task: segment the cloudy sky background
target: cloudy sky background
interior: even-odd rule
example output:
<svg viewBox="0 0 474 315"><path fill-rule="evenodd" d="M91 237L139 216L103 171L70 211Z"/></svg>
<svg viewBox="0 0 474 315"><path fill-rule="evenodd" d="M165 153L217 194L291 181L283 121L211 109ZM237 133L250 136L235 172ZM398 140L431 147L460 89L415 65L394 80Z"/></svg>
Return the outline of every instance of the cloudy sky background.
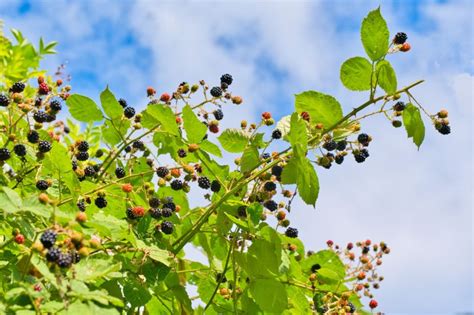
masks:
<svg viewBox="0 0 474 315"><path fill-rule="evenodd" d="M187 1L183 2L122 1L31 1L1 0L0 16L8 28L17 28L34 41L43 35L46 40L59 40L58 55L49 58L43 65L50 69L68 61L67 71L72 75L74 90L96 98L107 83L117 96L125 98L139 109L145 106L144 89L150 85L160 92L171 91L180 81L197 82L200 78L216 85L222 72L234 75L233 92L244 97L244 105L226 110L225 124L237 127L242 118L258 117L262 111L271 111L277 119L293 111L293 94L312 89L335 95L347 112L365 100L366 94L346 91L339 80L339 66L347 58L365 54L359 39L359 25L366 13L380 4L392 34L399 31L407 32L412 49L409 53L389 57L397 72L400 87L422 78L427 82L412 91L431 113L446 107L449 111L453 134L443 137L428 124L424 143L419 152L402 129L395 129L382 117L368 119L361 128L375 138L370 148L371 156L364 164L358 165L350 159L340 167L335 166L329 170L318 168L321 186L320 196L316 210L297 202L290 217L308 248L321 249L329 238L340 244L367 238L386 241L392 249L381 270L386 279L377 295L378 302L387 313L435 314L473 311L472 211L473 177L472 123L473 89L473 4L469 1L330 1L305 2L285 1L272 2L228 1L224 3Z"/></svg>

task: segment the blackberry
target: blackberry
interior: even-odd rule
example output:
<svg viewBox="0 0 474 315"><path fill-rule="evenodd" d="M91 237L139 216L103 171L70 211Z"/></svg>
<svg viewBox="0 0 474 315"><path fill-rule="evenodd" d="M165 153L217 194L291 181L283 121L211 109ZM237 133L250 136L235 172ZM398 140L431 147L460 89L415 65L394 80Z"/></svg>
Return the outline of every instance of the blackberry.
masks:
<svg viewBox="0 0 474 315"><path fill-rule="evenodd" d="M75 252L71 253L72 261L73 264L75 264L79 262L80 262L81 258L81 257L77 251L73 251Z"/></svg>
<svg viewBox="0 0 474 315"><path fill-rule="evenodd" d="M96 173L99 172L102 165L103 164L96 164L94 165L93 166L94 170Z"/></svg>
<svg viewBox="0 0 474 315"><path fill-rule="evenodd" d="M39 152L44 153L49 152L51 149L52 148L51 143L50 143L47 141L39 141L38 148Z"/></svg>
<svg viewBox="0 0 474 315"><path fill-rule="evenodd" d="M216 193L220 191L221 187L221 185L217 180L213 180L211 184L211 191Z"/></svg>
<svg viewBox="0 0 474 315"><path fill-rule="evenodd" d="M52 122L56 119L56 115L52 114L47 114L46 118L46 122Z"/></svg>
<svg viewBox="0 0 474 315"><path fill-rule="evenodd" d="M403 32L398 32L395 36L393 40L393 43L397 45L400 45L405 43L407 39L407 35Z"/></svg>
<svg viewBox="0 0 474 315"><path fill-rule="evenodd" d="M107 200L103 197L100 197L96 198L94 202L97 207L101 209L101 208L105 208L107 205Z"/></svg>
<svg viewBox="0 0 474 315"><path fill-rule="evenodd" d="M173 190L181 190L183 187L183 182L181 180L177 179L176 179L172 181L170 185Z"/></svg>
<svg viewBox="0 0 474 315"><path fill-rule="evenodd" d="M450 134L451 130L450 126L445 124L443 124L436 130L439 130L437 131L443 135L447 135Z"/></svg>
<svg viewBox="0 0 474 315"><path fill-rule="evenodd" d="M247 207L245 206L240 206L237 210L237 215L240 217L246 217L247 215Z"/></svg>
<svg viewBox="0 0 474 315"><path fill-rule="evenodd" d="M279 165L276 165L272 167L271 171L272 175L277 176L275 177L280 177L282 173L283 169L283 167Z"/></svg>
<svg viewBox="0 0 474 315"><path fill-rule="evenodd" d="M17 83L14 83L10 89L11 92L16 93L20 93L24 91L25 87L26 87L24 83L20 82L15 82Z"/></svg>
<svg viewBox="0 0 474 315"><path fill-rule="evenodd" d="M155 208L151 208L150 210L149 208L149 212L152 217L152 218L156 219L160 219L162 217L162 213L160 209Z"/></svg>
<svg viewBox="0 0 474 315"><path fill-rule="evenodd" d="M368 146L370 139L369 135L365 134L366 133L362 133L360 134L359 134L357 139L359 143L363 145L364 146Z"/></svg>
<svg viewBox="0 0 474 315"><path fill-rule="evenodd" d="M49 249L50 248L55 244L57 236L56 232L52 230L46 230L42 235L40 238L40 241L44 247Z"/></svg>
<svg viewBox="0 0 474 315"><path fill-rule="evenodd" d="M272 133L272 138L275 139L280 139L282 137L282 133L279 129L275 129Z"/></svg>
<svg viewBox="0 0 474 315"><path fill-rule="evenodd" d="M135 109L131 107L125 107L124 109L124 113L125 117L130 118L132 118L135 114Z"/></svg>
<svg viewBox="0 0 474 315"><path fill-rule="evenodd" d="M73 160L72 163L72 170L76 171L75 170L77 169L78 165L76 160Z"/></svg>
<svg viewBox="0 0 474 315"><path fill-rule="evenodd" d="M270 154L269 153L266 153L262 154L261 158L264 160L266 160L270 158Z"/></svg>
<svg viewBox="0 0 474 315"><path fill-rule="evenodd" d="M215 97L218 98L216 97L221 97L222 95L222 89L220 87L216 86L214 87L210 90L210 92L211 96Z"/></svg>
<svg viewBox="0 0 474 315"><path fill-rule="evenodd" d="M5 161L9 159L11 155L11 154L8 148L0 148L0 161Z"/></svg>
<svg viewBox="0 0 474 315"><path fill-rule="evenodd" d="M336 149L337 147L337 143L333 140L326 142L323 144L323 148L327 150L328 151L332 151Z"/></svg>
<svg viewBox="0 0 474 315"><path fill-rule="evenodd" d="M85 161L89 159L89 155L88 152L78 152L75 156L77 160L81 161Z"/></svg>
<svg viewBox="0 0 474 315"><path fill-rule="evenodd" d="M288 237L293 238L297 238L298 236L298 230L296 228L288 227L286 231L285 230L285 235Z"/></svg>
<svg viewBox="0 0 474 315"><path fill-rule="evenodd" d="M125 170L121 167L117 167L115 170L115 174L118 179L122 178L126 176L126 174Z"/></svg>
<svg viewBox="0 0 474 315"><path fill-rule="evenodd" d="M347 141L346 140L342 140L338 142L337 143L336 149L339 151L342 151L346 149L347 145Z"/></svg>
<svg viewBox="0 0 474 315"><path fill-rule="evenodd" d="M73 259L71 254L69 253L60 253L60 254L57 261L58 266L62 268L67 268L71 266L72 262Z"/></svg>
<svg viewBox="0 0 474 315"><path fill-rule="evenodd" d="M209 189L211 185L210 180L206 177L200 177L198 180L198 186L203 189Z"/></svg>
<svg viewBox="0 0 474 315"><path fill-rule="evenodd" d="M322 268L321 267L320 264L315 264L311 266L311 272L314 273L318 270Z"/></svg>
<svg viewBox="0 0 474 315"><path fill-rule="evenodd" d="M77 202L76 205L81 212L85 212L86 208L86 206L84 202L84 200L81 200Z"/></svg>
<svg viewBox="0 0 474 315"><path fill-rule="evenodd" d="M93 177L96 173L96 171L94 167L92 166L87 166L84 170L85 177L86 176Z"/></svg>
<svg viewBox="0 0 474 315"><path fill-rule="evenodd" d="M138 140L134 142L133 141L132 147L139 150L144 150L145 148L145 146L143 142L139 140Z"/></svg>
<svg viewBox="0 0 474 315"><path fill-rule="evenodd" d="M61 105L60 101L56 100L52 100L50 103L50 106L51 110L58 112L59 111L62 109L62 105Z"/></svg>
<svg viewBox="0 0 474 315"><path fill-rule="evenodd" d="M35 105L36 107L40 107L42 104L42 99L41 97L37 97L35 100Z"/></svg>
<svg viewBox="0 0 474 315"><path fill-rule="evenodd" d="M216 276L216 282L224 283L227 282L227 278L221 273L217 273Z"/></svg>
<svg viewBox="0 0 474 315"><path fill-rule="evenodd" d="M126 108L128 105L126 100L122 98L121 97L118 101L119 104L124 108Z"/></svg>
<svg viewBox="0 0 474 315"><path fill-rule="evenodd" d="M366 158L368 158L370 156L368 150L366 149L362 149L361 151L360 149L360 154L361 154Z"/></svg>
<svg viewBox="0 0 474 315"><path fill-rule="evenodd" d="M162 166L157 168L156 173L160 178L164 178L165 177L169 174L169 169L166 167Z"/></svg>
<svg viewBox="0 0 474 315"><path fill-rule="evenodd" d="M349 307L349 313L355 313L356 311L356 307L350 302L349 301L347 306Z"/></svg>
<svg viewBox="0 0 474 315"><path fill-rule="evenodd" d="M406 107L405 103L401 101L400 101L395 104L394 103L393 110L398 111L403 111Z"/></svg>
<svg viewBox="0 0 474 315"><path fill-rule="evenodd" d="M220 109L218 109L214 111L213 114L216 120L222 120L224 117L223 111Z"/></svg>
<svg viewBox="0 0 474 315"><path fill-rule="evenodd" d="M178 156L181 158L183 158L187 156L187 152L183 149L179 149L177 152Z"/></svg>
<svg viewBox="0 0 474 315"><path fill-rule="evenodd" d="M274 211L278 209L278 204L273 200L268 200L264 202L264 207L273 212Z"/></svg>
<svg viewBox="0 0 474 315"><path fill-rule="evenodd" d="M28 133L27 138L30 143L37 143L39 140L39 135L37 131L33 130L32 130Z"/></svg>
<svg viewBox="0 0 474 315"><path fill-rule="evenodd" d="M5 107L7 107L8 106L10 102L8 96L7 96L4 94L0 94L0 106Z"/></svg>
<svg viewBox="0 0 474 315"><path fill-rule="evenodd" d="M344 160L344 156L342 155L336 155L335 159L335 163L340 164L342 164Z"/></svg>
<svg viewBox="0 0 474 315"><path fill-rule="evenodd" d="M56 247L52 247L47 251L46 256L47 261L52 262L56 262L58 259L61 253L60 249Z"/></svg>
<svg viewBox="0 0 474 315"><path fill-rule="evenodd" d="M149 199L149 206L153 208L157 208L159 207L161 203L159 198L153 197Z"/></svg>
<svg viewBox="0 0 474 315"><path fill-rule="evenodd" d="M171 217L173 214L173 210L169 208L163 208L161 211L161 215L164 217Z"/></svg>
<svg viewBox="0 0 474 315"><path fill-rule="evenodd" d="M223 74L225 75L222 75L220 79L221 83L224 83L228 85L231 85L233 81L233 79L232 75L228 74Z"/></svg>
<svg viewBox="0 0 474 315"><path fill-rule="evenodd" d="M81 152L87 152L89 149L89 145L87 141L82 141L77 145L77 149Z"/></svg>
<svg viewBox="0 0 474 315"><path fill-rule="evenodd" d="M132 149L131 146L126 146L124 150L125 150L126 153L130 153Z"/></svg>
<svg viewBox="0 0 474 315"><path fill-rule="evenodd" d="M14 146L13 150L16 155L21 157L26 155L26 147L22 144L18 144Z"/></svg>
<svg viewBox="0 0 474 315"><path fill-rule="evenodd" d="M363 154L359 153L355 153L357 154L354 154L354 157L356 162L360 163L364 162L366 158Z"/></svg>
<svg viewBox="0 0 474 315"><path fill-rule="evenodd" d="M169 221L163 221L161 224L161 231L166 234L168 234L168 235L173 233L174 227L173 223Z"/></svg>
<svg viewBox="0 0 474 315"><path fill-rule="evenodd" d="M163 208L168 208L172 210L173 211L177 210L176 209L176 207L175 203L169 201L163 204Z"/></svg>
<svg viewBox="0 0 474 315"><path fill-rule="evenodd" d="M41 123L43 123L47 121L48 119L48 114L45 112L41 110L39 110L33 114L33 118L36 122Z"/></svg>
<svg viewBox="0 0 474 315"><path fill-rule="evenodd" d="M370 247L366 246L365 245L362 249L362 253L364 254L368 254L370 250Z"/></svg>
<svg viewBox="0 0 474 315"><path fill-rule="evenodd" d="M70 128L68 126L64 126L64 128L63 129L66 134L69 134L70 132Z"/></svg>
<svg viewBox="0 0 474 315"><path fill-rule="evenodd" d="M275 183L271 181L267 181L264 185L264 190L269 192L272 191L276 190L276 185Z"/></svg>
<svg viewBox="0 0 474 315"><path fill-rule="evenodd" d="M36 188L41 191L45 191L46 190L49 188L48 182L44 180L38 180L36 183Z"/></svg>
<svg viewBox="0 0 474 315"><path fill-rule="evenodd" d="M126 215L128 219L132 220L136 219L136 217L134 213L133 212L132 207L131 209L130 207L126 209Z"/></svg>

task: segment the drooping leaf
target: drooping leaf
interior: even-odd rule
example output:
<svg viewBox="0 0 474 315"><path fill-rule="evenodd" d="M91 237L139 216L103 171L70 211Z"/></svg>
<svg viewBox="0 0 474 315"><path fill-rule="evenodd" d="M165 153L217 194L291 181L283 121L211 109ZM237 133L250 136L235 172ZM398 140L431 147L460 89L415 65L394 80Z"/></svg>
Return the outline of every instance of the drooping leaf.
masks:
<svg viewBox="0 0 474 315"><path fill-rule="evenodd" d="M322 123L325 128L328 128L338 122L343 117L341 105L339 103L334 97L315 91L306 91L295 96L295 108L298 113L305 112L309 113L311 124Z"/></svg>
<svg viewBox="0 0 474 315"><path fill-rule="evenodd" d="M372 69L372 65L366 58L360 57L354 57L345 61L342 65L340 71L340 79L344 86L350 90L357 91L361 91L370 90L371 86Z"/></svg>
<svg viewBox="0 0 474 315"><path fill-rule="evenodd" d="M362 23L361 30L361 38L365 51L372 61L376 61L385 56L388 50L389 42L389 31L386 23L380 12L380 8L372 11L364 18Z"/></svg>
<svg viewBox="0 0 474 315"><path fill-rule="evenodd" d="M423 121L421 117L420 111L417 107L410 103L409 103L403 111L403 123L407 132L408 138L412 138L414 143L418 146L418 150L421 145L424 139L425 133L425 127Z"/></svg>
<svg viewBox="0 0 474 315"><path fill-rule="evenodd" d="M66 102L68 106L69 111L73 117L79 121L83 122L87 122L102 121L103 117L102 113L94 101L88 97L77 94L73 94L68 97Z"/></svg>

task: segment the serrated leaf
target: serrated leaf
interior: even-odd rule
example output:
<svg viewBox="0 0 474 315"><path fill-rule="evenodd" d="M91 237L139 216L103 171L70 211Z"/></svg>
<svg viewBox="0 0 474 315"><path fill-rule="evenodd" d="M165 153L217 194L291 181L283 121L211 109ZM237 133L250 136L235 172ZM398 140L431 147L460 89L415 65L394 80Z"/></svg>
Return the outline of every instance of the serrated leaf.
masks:
<svg viewBox="0 0 474 315"><path fill-rule="evenodd" d="M142 126L148 129L154 128L161 125L161 130L165 131L175 136L179 136L179 131L175 115L170 107L162 105L156 104L158 105L149 105L142 113Z"/></svg>
<svg viewBox="0 0 474 315"><path fill-rule="evenodd" d="M123 293L127 301L132 307L136 307L144 305L152 298L146 287L139 282L133 279L129 278L127 282L123 288Z"/></svg>
<svg viewBox="0 0 474 315"><path fill-rule="evenodd" d="M344 86L350 90L357 91L361 91L370 90L371 86L372 66L370 62L366 58L360 57L354 57L345 61L342 65L340 71L340 79Z"/></svg>
<svg viewBox="0 0 474 315"><path fill-rule="evenodd" d="M109 90L108 85L105 90L101 93L100 98L101 103L102 107L103 108L106 115L113 120L118 119L120 119L123 113L123 109L116 99L113 93Z"/></svg>
<svg viewBox="0 0 474 315"><path fill-rule="evenodd" d="M376 67L377 81L378 85L388 94L394 94L397 90L397 81L396 74L393 68L389 62L385 60L381 60L383 61L378 62Z"/></svg>
<svg viewBox="0 0 474 315"><path fill-rule="evenodd" d="M290 131L288 137L290 143L294 149L299 145L305 151L306 151L308 139L305 121L299 117L298 113L294 112L291 116L290 123Z"/></svg>
<svg viewBox="0 0 474 315"><path fill-rule="evenodd" d="M249 230L249 227L247 223L237 218L236 218L228 213L224 213L225 216L232 222L241 228L247 231Z"/></svg>
<svg viewBox="0 0 474 315"><path fill-rule="evenodd" d="M298 192L303 201L307 204L313 205L314 207L319 194L319 181L315 170L313 166L310 161L306 158L298 159L297 184Z"/></svg>
<svg viewBox="0 0 474 315"><path fill-rule="evenodd" d="M212 154L219 157L222 157L222 153L219 147L215 144L206 139L199 144L201 150L203 150L208 153Z"/></svg>
<svg viewBox="0 0 474 315"><path fill-rule="evenodd" d="M86 122L101 121L103 117L102 113L94 101L88 97L77 94L72 94L67 98L66 103L71 114L75 119L82 122Z"/></svg>
<svg viewBox="0 0 474 315"><path fill-rule="evenodd" d="M288 301L287 293L283 284L275 279L257 279L251 283L249 287L251 293L257 304L262 310L267 312L278 313L282 312L288 308Z"/></svg>
<svg viewBox="0 0 474 315"><path fill-rule="evenodd" d="M325 128L328 128L338 122L343 117L341 105L339 103L334 97L315 91L307 91L302 93L295 95L295 108L298 113L305 112L309 113L311 122L311 124L322 123Z"/></svg>
<svg viewBox="0 0 474 315"><path fill-rule="evenodd" d="M385 56L388 50L389 42L389 31L386 23L380 12L380 8L372 11L364 18L361 27L361 38L365 51L372 61L376 61Z"/></svg>
<svg viewBox="0 0 474 315"><path fill-rule="evenodd" d="M22 206L22 202L21 198L18 194L18 193L11 189L5 186L3 186L1 191L0 194L0 209L1 209L7 212L13 212L19 210Z"/></svg>
<svg viewBox="0 0 474 315"><path fill-rule="evenodd" d="M240 165L241 171L242 172L247 172L253 169L260 161L259 153L256 147L254 146L248 146L244 151L244 152L242 156Z"/></svg>
<svg viewBox="0 0 474 315"><path fill-rule="evenodd" d="M425 133L425 127L423 121L421 117L420 111L417 107L410 103L408 103L406 107L403 111L403 123L407 132L408 138L412 138L414 143L418 146L418 150L421 145L424 139Z"/></svg>
<svg viewBox="0 0 474 315"><path fill-rule="evenodd" d="M190 143L200 143L203 139L207 132L207 128L205 124L198 119L193 111L189 105L186 105L183 109L183 116L184 130L185 128L187 138Z"/></svg>
<svg viewBox="0 0 474 315"><path fill-rule="evenodd" d="M225 150L232 153L236 153L243 152L246 147L249 140L248 136L241 130L237 129L226 129L218 138L220 143Z"/></svg>

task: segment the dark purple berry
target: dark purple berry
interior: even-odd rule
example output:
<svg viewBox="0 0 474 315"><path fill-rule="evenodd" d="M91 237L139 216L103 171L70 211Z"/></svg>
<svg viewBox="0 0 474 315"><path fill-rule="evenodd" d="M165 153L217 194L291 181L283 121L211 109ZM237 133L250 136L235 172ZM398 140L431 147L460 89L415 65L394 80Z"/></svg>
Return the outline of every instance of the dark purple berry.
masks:
<svg viewBox="0 0 474 315"><path fill-rule="evenodd" d="M221 97L222 95L222 89L220 87L216 86L217 87L213 87L210 91L211 96L215 97L218 98L216 97Z"/></svg>
<svg viewBox="0 0 474 315"><path fill-rule="evenodd" d="M298 236L298 230L296 228L288 227L286 231L285 230L285 235L288 237L293 238L297 238Z"/></svg>

